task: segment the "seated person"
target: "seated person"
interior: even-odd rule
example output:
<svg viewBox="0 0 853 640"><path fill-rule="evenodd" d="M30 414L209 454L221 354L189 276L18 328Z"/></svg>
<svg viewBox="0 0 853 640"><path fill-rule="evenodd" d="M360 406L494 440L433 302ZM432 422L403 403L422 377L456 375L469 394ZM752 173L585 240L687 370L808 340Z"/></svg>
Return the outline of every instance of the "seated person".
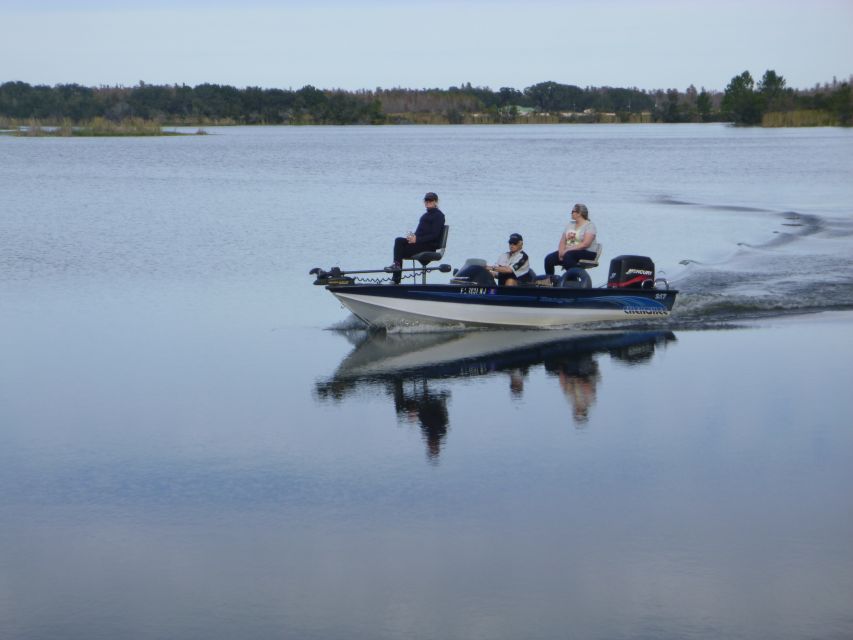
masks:
<svg viewBox="0 0 853 640"><path fill-rule="evenodd" d="M576 266L579 260L590 260L596 257L599 245L596 239L597 233L595 225L589 219L588 208L583 204L575 204L571 212L571 221L561 235L557 251L549 254L545 257L544 267L546 275L554 275L556 266L560 265L567 270Z"/></svg>
<svg viewBox="0 0 853 640"><path fill-rule="evenodd" d="M443 213L438 207L438 196L432 192L427 192L424 197L426 211L421 217L415 231L403 237L397 237L394 244L392 265L386 267L384 271L393 272L393 281L399 285L403 260L411 257L420 252L437 250L439 246L445 224L445 217Z"/></svg>
<svg viewBox="0 0 853 640"><path fill-rule="evenodd" d="M509 286L514 286L520 283L529 283L533 281L533 274L530 270L528 256L523 250L523 237L517 233L513 233L509 238L509 251L501 255L495 264L487 267L492 274L497 277L498 285Z"/></svg>

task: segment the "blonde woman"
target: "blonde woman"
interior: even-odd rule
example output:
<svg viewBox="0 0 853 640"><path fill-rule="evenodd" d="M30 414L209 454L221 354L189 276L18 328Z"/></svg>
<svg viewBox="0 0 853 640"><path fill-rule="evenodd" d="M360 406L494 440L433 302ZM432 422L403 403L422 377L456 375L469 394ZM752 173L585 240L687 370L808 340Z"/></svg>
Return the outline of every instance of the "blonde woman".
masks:
<svg viewBox="0 0 853 640"><path fill-rule="evenodd" d="M575 204L571 212L571 221L561 235L557 251L549 254L545 257L544 267L546 275L554 275L556 265L561 265L567 270L577 265L579 260L588 259L594 259L598 251L597 232L595 225L589 219L588 208L583 204Z"/></svg>

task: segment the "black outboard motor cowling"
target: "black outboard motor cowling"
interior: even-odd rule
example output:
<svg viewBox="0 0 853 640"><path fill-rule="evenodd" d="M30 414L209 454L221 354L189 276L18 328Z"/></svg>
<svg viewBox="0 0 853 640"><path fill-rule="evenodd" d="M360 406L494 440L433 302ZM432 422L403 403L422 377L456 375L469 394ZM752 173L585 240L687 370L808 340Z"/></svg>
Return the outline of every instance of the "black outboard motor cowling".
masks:
<svg viewBox="0 0 853 640"><path fill-rule="evenodd" d="M649 257L633 255L621 255L611 259L607 288L648 288L653 286L655 278L655 268L654 263Z"/></svg>
<svg viewBox="0 0 853 640"><path fill-rule="evenodd" d="M472 264L466 263L455 275L451 280L451 284L468 284L483 287L496 287L497 285L493 276L485 267L479 264Z"/></svg>

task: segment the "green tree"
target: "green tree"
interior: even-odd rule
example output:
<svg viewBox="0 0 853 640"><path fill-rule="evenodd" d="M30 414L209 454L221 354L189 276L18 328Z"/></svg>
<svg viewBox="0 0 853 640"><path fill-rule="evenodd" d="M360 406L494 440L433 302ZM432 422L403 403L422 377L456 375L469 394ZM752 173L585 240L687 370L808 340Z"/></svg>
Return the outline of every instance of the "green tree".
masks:
<svg viewBox="0 0 853 640"><path fill-rule="evenodd" d="M148 119L153 118L162 118L171 112L170 108L174 92L171 87L151 85L141 83L131 91L127 101L128 106L132 109L132 114L139 117Z"/></svg>
<svg viewBox="0 0 853 640"><path fill-rule="evenodd" d="M681 111L679 101L680 96L678 90L674 89L669 89L666 93L667 100L664 108L663 119L664 122L673 123L682 122Z"/></svg>
<svg viewBox="0 0 853 640"><path fill-rule="evenodd" d="M626 88L603 87L599 88L589 88L584 92L588 95L583 103L600 111L622 112L626 114L644 111L651 111L654 107L654 99L646 93L634 88L630 89Z"/></svg>
<svg viewBox="0 0 853 640"><path fill-rule="evenodd" d="M768 111L780 111L790 107L789 100L790 91L786 89L786 80L781 76L776 74L775 70L766 70L756 89L761 98L763 110Z"/></svg>
<svg viewBox="0 0 853 640"><path fill-rule="evenodd" d="M36 105L36 93L30 84L19 81L11 81L0 85L0 114L14 118L27 118L31 116Z"/></svg>
<svg viewBox="0 0 853 640"><path fill-rule="evenodd" d="M193 106L196 114L215 119L222 119L231 118L239 121L243 111L240 91L233 86L204 83L195 87L193 91Z"/></svg>
<svg viewBox="0 0 853 640"><path fill-rule="evenodd" d="M564 85L551 81L534 85L525 89L524 93L530 100L533 106L547 112L566 110L581 110L585 107L587 100L584 91L579 87L572 85Z"/></svg>
<svg viewBox="0 0 853 640"><path fill-rule="evenodd" d="M303 108L312 109L316 109L327 102L327 97L322 91L310 85L306 85L296 92L296 105Z"/></svg>
<svg viewBox="0 0 853 640"><path fill-rule="evenodd" d="M741 74L734 77L726 87L722 104L723 110L734 123L740 125L756 125L761 123L762 115L761 97L754 91L754 81L749 71L745 71Z"/></svg>
<svg viewBox="0 0 853 640"><path fill-rule="evenodd" d="M853 122L853 98L850 85L847 83L842 83L838 89L832 94L828 101L830 109L839 119L839 123L843 126L850 126Z"/></svg>
<svg viewBox="0 0 853 640"><path fill-rule="evenodd" d="M712 100L710 94L703 89L698 95L696 99L696 106L699 116L703 122L707 122L711 121Z"/></svg>
<svg viewBox="0 0 853 640"><path fill-rule="evenodd" d="M519 106L526 106L524 93L516 89L508 87L500 87L497 98L497 106L506 107L514 105Z"/></svg>
<svg viewBox="0 0 853 640"><path fill-rule="evenodd" d="M466 83L460 92L474 97L480 102L479 106L485 108L496 106L499 102L499 94L497 94L487 87L472 87L470 83Z"/></svg>

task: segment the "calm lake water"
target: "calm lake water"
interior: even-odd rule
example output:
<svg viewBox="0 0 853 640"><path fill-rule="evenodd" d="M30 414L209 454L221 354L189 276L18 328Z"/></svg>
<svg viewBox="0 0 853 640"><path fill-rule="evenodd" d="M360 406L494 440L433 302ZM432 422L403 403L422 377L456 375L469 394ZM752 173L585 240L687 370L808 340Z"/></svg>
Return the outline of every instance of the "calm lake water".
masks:
<svg viewBox="0 0 853 640"><path fill-rule="evenodd" d="M754 130L715 125L221 128L206 136L148 139L0 139L0 638L110 638L848 638L853 636L853 393L853 131L836 129ZM568 331L504 331L368 334L321 288L311 286L310 267L376 268L390 262L391 239L415 225L425 190L438 191L451 231L446 260L457 267L468 257L495 258L511 232L521 232L535 266L552 250L573 202L586 202L604 245L603 264L618 254L645 254L682 294L668 323ZM591 273L596 286L607 278L602 266Z"/></svg>

